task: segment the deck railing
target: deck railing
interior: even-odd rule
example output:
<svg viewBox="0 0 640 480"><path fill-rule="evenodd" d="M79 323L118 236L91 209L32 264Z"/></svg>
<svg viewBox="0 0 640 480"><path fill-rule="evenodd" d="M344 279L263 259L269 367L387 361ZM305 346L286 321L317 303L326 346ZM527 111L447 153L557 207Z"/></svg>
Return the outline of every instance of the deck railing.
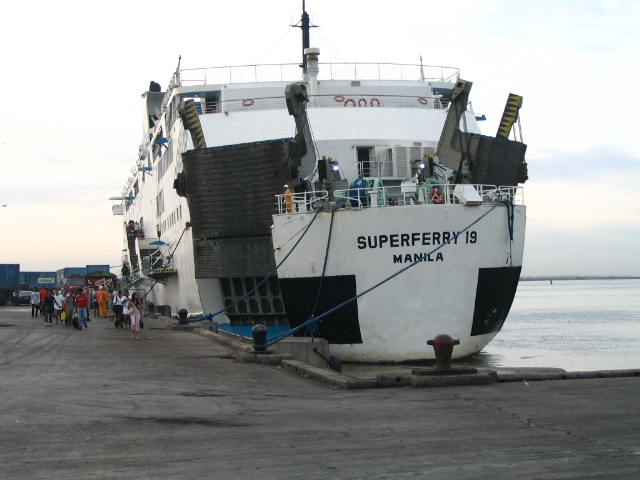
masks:
<svg viewBox="0 0 640 480"><path fill-rule="evenodd" d="M456 82L459 77L459 69L453 67L412 65L384 63L319 63L319 69L318 80L417 80L440 82ZM253 65L214 67L181 70L174 75L169 87L195 85L241 83L295 81L301 81L303 76L302 71L299 64L267 64L265 65Z"/></svg>
<svg viewBox="0 0 640 480"><path fill-rule="evenodd" d="M337 190L331 195L326 191L317 191L277 195L277 209L279 214L294 213L301 213L314 211L321 206L328 207L344 202L347 207L358 208L370 208L450 204L463 204L465 200L459 189L460 185L452 184L406 184L396 186L356 188L341 190ZM466 204L478 204L493 205L501 201L509 201L516 205L524 205L523 186L500 186L475 184L464 187L473 187L480 200L476 202L470 202Z"/></svg>

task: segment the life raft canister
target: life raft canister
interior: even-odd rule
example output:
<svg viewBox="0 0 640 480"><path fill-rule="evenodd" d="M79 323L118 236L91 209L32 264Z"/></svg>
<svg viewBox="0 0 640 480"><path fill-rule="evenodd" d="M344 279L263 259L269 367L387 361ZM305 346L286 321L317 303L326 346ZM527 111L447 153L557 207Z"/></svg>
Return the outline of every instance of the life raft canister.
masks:
<svg viewBox="0 0 640 480"><path fill-rule="evenodd" d="M435 204L440 204L444 203L444 195L442 190L438 187L433 187L429 193L429 197L432 203Z"/></svg>

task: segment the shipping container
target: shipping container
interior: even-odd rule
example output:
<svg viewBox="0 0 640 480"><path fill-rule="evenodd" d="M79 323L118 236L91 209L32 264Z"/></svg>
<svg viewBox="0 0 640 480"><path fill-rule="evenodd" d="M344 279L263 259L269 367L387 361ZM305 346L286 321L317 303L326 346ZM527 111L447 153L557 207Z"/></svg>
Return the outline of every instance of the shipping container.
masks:
<svg viewBox="0 0 640 480"><path fill-rule="evenodd" d="M97 272L104 272L109 273L110 271L110 266L108 265L87 265L84 274L87 275Z"/></svg>
<svg viewBox="0 0 640 480"><path fill-rule="evenodd" d="M63 269L63 276L67 277L71 276L84 275L86 274L86 268L84 267L67 267Z"/></svg>
<svg viewBox="0 0 640 480"><path fill-rule="evenodd" d="M43 285L47 288L52 289L58 287L56 275L56 272L20 272L20 284L21 284L28 289L32 290L34 287L41 288Z"/></svg>
<svg viewBox="0 0 640 480"><path fill-rule="evenodd" d="M66 289L71 288L68 286L84 286L86 282L84 280L85 271L85 267L67 267L57 271L57 285L62 288L63 287Z"/></svg>
<svg viewBox="0 0 640 480"><path fill-rule="evenodd" d="M20 264L0 264L0 288L4 288L17 289L19 282Z"/></svg>
<svg viewBox="0 0 640 480"><path fill-rule="evenodd" d="M10 299L13 292L18 289L20 281L20 264L0 264L0 305L6 304Z"/></svg>

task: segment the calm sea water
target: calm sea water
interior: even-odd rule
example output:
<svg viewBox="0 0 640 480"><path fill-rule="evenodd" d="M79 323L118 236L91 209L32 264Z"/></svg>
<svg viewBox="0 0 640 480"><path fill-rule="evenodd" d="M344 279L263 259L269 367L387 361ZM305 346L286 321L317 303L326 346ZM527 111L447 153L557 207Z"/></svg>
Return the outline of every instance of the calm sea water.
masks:
<svg viewBox="0 0 640 480"><path fill-rule="evenodd" d="M487 366L518 367L528 366L545 367L558 367L567 370L590 370L640 368L640 280L568 280L564 281L528 281L520 282L516 296L508 318L501 332L472 362Z"/></svg>
<svg viewBox="0 0 640 480"><path fill-rule="evenodd" d="M563 281L523 281L519 283L517 293L509 315L501 332L482 352L463 364L478 368L505 367L548 367L561 368L568 371L640 368L640 280L567 280ZM372 376L383 371L410 371L411 366L380 367L343 365L343 372L358 377Z"/></svg>

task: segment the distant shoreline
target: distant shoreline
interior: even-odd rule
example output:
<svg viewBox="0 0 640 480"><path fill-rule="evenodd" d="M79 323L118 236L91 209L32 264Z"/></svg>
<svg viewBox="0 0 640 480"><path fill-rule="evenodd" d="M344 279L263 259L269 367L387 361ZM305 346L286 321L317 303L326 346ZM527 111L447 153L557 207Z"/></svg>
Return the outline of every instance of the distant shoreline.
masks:
<svg viewBox="0 0 640 480"><path fill-rule="evenodd" d="M524 276L520 278L520 281L540 281L559 280L557 281L566 280L616 280L620 279L625 280L636 279L640 279L640 276Z"/></svg>

